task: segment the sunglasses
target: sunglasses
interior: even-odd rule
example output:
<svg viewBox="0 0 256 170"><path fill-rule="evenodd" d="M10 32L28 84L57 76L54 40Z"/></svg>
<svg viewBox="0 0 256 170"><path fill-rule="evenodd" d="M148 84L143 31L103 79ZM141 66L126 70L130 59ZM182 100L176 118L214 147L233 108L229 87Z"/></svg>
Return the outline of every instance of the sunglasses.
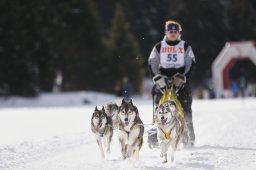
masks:
<svg viewBox="0 0 256 170"><path fill-rule="evenodd" d="M176 34L180 32L173 30L175 31L172 30L167 32L169 33L173 34L172 33Z"/></svg>

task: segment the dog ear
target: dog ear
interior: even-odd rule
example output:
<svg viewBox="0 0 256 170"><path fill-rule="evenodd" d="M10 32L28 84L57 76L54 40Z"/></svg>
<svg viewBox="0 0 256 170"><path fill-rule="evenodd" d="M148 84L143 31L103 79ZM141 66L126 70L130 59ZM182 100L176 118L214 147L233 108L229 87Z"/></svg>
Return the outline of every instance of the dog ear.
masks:
<svg viewBox="0 0 256 170"><path fill-rule="evenodd" d="M126 104L125 103L124 97L122 100L122 104Z"/></svg>
<svg viewBox="0 0 256 170"><path fill-rule="evenodd" d="M133 104L133 100L131 99L130 98L129 102L132 106Z"/></svg>
<svg viewBox="0 0 256 170"><path fill-rule="evenodd" d="M176 109L177 106L175 102L170 102L169 105L169 107L174 106Z"/></svg>
<svg viewBox="0 0 256 170"><path fill-rule="evenodd" d="M105 111L105 109L103 105L102 107L102 111L106 112Z"/></svg>
<svg viewBox="0 0 256 170"><path fill-rule="evenodd" d="M118 110L119 107L116 103L112 106L116 109L117 108Z"/></svg>
<svg viewBox="0 0 256 170"><path fill-rule="evenodd" d="M95 111L98 111L97 105L95 108Z"/></svg>
<svg viewBox="0 0 256 170"><path fill-rule="evenodd" d="M118 109L118 114L121 110L121 106L119 106Z"/></svg>

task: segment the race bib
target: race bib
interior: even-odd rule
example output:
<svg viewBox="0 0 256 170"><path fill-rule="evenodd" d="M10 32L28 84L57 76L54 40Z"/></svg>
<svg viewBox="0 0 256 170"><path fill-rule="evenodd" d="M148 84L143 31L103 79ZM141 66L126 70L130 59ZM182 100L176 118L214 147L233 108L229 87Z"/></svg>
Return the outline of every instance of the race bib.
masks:
<svg viewBox="0 0 256 170"><path fill-rule="evenodd" d="M184 55L185 51L184 46L184 41L180 41L176 46L171 46L169 45L164 41L161 42L160 59L160 66L164 68L179 68L184 66L185 65L184 60Z"/></svg>

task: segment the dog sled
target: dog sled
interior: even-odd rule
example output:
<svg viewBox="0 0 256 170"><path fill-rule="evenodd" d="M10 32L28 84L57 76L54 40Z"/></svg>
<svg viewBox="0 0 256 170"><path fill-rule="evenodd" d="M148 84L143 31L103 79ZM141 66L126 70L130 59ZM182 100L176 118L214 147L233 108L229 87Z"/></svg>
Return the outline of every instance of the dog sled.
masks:
<svg viewBox="0 0 256 170"><path fill-rule="evenodd" d="M148 145L150 149L156 148L160 148L159 147L157 136L157 132L156 109L162 104L169 101L174 103L176 104L179 116L180 116L184 119L185 114L184 113L182 106L177 96L178 91L181 89L182 85L186 82L185 77L179 74L175 74L171 79L169 79L165 76L161 75L156 75L153 79L155 86L154 88L158 88L158 89L162 94L162 95L159 101L155 106L155 100L156 95L152 92L153 104L153 116L152 125L147 131L148 141ZM184 140L188 140L185 137Z"/></svg>

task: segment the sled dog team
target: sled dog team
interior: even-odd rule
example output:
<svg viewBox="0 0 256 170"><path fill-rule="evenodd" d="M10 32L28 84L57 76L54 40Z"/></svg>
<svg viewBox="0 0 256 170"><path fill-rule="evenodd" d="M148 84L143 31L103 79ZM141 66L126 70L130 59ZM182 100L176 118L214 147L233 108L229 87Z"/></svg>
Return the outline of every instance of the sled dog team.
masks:
<svg viewBox="0 0 256 170"><path fill-rule="evenodd" d="M104 160L106 154L110 154L110 147L113 134L113 130L118 130L119 142L121 146L121 154L123 159L128 159L139 160L139 152L141 148L143 143L144 126L139 116L139 112L136 106L134 105L132 100L126 101L123 99L120 106L116 104L112 103L108 104L100 109L96 107L92 116L91 121L91 131L95 134L97 143L100 149L101 155ZM160 105L156 110L157 135L161 153L162 162L165 163L169 160L170 162L174 162L174 154L182 140L182 136L184 129L184 119L180 117L177 111L177 107L174 102L165 102Z"/></svg>

